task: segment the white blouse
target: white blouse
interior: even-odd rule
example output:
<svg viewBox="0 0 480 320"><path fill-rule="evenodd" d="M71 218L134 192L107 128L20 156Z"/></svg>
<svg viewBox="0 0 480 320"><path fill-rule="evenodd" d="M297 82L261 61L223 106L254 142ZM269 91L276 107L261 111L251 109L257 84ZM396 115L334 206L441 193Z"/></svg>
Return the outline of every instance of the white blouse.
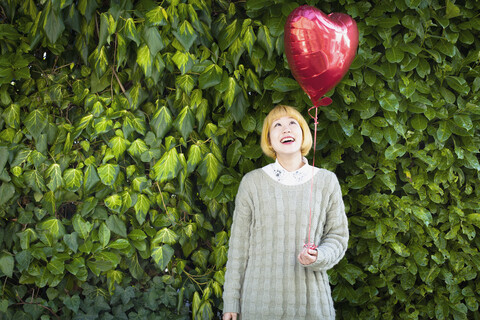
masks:
<svg viewBox="0 0 480 320"><path fill-rule="evenodd" d="M267 165L262 168L271 178L285 185L293 186L302 184L312 179L312 178L319 170L318 168L314 168L308 164L308 160L303 156L303 161L305 164L299 169L295 171L289 171L282 167L278 160L278 159L273 163Z"/></svg>

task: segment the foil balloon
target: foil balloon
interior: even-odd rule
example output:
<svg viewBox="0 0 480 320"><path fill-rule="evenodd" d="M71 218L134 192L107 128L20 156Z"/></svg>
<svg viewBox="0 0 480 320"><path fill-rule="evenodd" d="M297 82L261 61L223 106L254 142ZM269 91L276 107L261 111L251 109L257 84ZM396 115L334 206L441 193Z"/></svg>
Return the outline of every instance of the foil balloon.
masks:
<svg viewBox="0 0 480 320"><path fill-rule="evenodd" d="M321 99L324 94L336 86L347 72L354 58L358 44L358 29L356 23L349 15L342 13L332 13L327 15L315 7L304 5L293 10L288 17L284 29L284 40L286 57L293 76L308 95L314 105L327 105L332 101L328 98Z"/></svg>

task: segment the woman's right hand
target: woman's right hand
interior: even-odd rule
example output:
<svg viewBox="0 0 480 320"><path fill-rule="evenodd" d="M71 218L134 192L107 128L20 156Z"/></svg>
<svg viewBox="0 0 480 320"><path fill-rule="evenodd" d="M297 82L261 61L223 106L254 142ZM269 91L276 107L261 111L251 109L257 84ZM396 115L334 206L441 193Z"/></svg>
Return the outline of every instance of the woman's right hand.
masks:
<svg viewBox="0 0 480 320"><path fill-rule="evenodd" d="M223 316L222 320L237 320L237 313L233 313L227 312L228 313L224 313Z"/></svg>

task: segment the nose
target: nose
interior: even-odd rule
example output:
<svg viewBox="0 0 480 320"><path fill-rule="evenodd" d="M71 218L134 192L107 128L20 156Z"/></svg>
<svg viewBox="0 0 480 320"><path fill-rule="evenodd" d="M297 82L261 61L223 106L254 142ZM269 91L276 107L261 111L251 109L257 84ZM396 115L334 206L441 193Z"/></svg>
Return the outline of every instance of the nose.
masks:
<svg viewBox="0 0 480 320"><path fill-rule="evenodd" d="M291 130L289 126L284 126L284 128L283 132L291 132Z"/></svg>

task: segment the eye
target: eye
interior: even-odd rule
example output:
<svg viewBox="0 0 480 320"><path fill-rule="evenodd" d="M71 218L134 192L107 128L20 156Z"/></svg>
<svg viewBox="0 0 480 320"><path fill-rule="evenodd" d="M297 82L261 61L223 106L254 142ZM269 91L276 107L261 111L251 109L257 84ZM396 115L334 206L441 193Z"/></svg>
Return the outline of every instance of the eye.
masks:
<svg viewBox="0 0 480 320"><path fill-rule="evenodd" d="M296 124L298 123L294 120L293 120L289 123L292 124Z"/></svg>
<svg viewBox="0 0 480 320"><path fill-rule="evenodd" d="M274 128L275 127L281 126L281 124L277 122L277 123L274 124Z"/></svg>

